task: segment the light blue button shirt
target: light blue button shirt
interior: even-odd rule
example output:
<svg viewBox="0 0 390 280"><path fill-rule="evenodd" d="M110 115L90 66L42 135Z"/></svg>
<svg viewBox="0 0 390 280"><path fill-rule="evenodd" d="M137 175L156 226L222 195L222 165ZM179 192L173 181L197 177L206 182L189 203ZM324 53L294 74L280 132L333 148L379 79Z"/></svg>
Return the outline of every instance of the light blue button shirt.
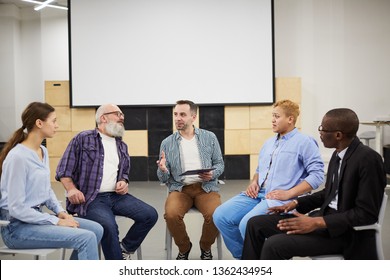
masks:
<svg viewBox="0 0 390 280"><path fill-rule="evenodd" d="M27 223L38 224L57 224L59 219L55 216L48 213L43 213L33 208L39 205L44 205L56 214L60 212L65 211L60 204L51 188L48 152L46 148L41 146L43 153L43 162L34 151L21 144L17 144L8 154L3 163L0 188L1 190L0 209L8 210L10 216Z"/></svg>
<svg viewBox="0 0 390 280"><path fill-rule="evenodd" d="M296 128L278 139L278 134L268 140L263 146L259 154L258 162L258 166L256 171L259 175L258 183L260 187L265 182L264 186L266 194L274 190L289 190L304 180L315 190L323 183L324 177L324 164L321 157L318 145L315 139L301 133ZM285 201L274 200L266 199L269 207L279 206L287 202ZM272 164L270 164L272 157Z"/></svg>

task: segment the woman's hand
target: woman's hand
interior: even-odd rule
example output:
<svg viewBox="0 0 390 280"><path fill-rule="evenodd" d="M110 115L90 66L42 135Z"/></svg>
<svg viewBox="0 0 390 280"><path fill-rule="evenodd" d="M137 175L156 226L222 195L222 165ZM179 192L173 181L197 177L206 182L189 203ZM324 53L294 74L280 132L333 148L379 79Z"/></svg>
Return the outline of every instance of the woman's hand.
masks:
<svg viewBox="0 0 390 280"><path fill-rule="evenodd" d="M297 205L297 200L294 200L290 202L280 206L271 207L268 209L267 214L274 214L287 213L296 208L298 204Z"/></svg>
<svg viewBox="0 0 390 280"><path fill-rule="evenodd" d="M71 217L72 218L60 218L57 224L58 226L62 226L69 227L77 228L79 227L79 223L70 215L67 215Z"/></svg>
<svg viewBox="0 0 390 280"><path fill-rule="evenodd" d="M57 217L61 219L74 219L72 215L69 214L65 211L58 213Z"/></svg>
<svg viewBox="0 0 390 280"><path fill-rule="evenodd" d="M282 201L290 199L290 195L289 195L288 191L284 190L274 190L268 193L267 193L265 197L268 199L277 200L282 200Z"/></svg>
<svg viewBox="0 0 390 280"><path fill-rule="evenodd" d="M259 184L258 186L257 182L252 181L248 187L247 188L245 192L246 195L252 198L257 198L258 194L258 193L260 189Z"/></svg>

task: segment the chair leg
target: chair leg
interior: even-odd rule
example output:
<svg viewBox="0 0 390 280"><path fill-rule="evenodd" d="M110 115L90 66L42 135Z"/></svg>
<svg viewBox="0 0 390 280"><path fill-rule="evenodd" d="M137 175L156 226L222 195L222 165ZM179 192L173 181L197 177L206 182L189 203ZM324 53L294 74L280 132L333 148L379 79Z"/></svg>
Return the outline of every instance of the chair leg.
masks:
<svg viewBox="0 0 390 280"><path fill-rule="evenodd" d="M46 260L47 259L46 255L42 254L43 255L35 255L35 260Z"/></svg>
<svg viewBox="0 0 390 280"><path fill-rule="evenodd" d="M138 260L142 260L142 250L140 245L139 248L137 250L137 258Z"/></svg>
<svg viewBox="0 0 390 280"><path fill-rule="evenodd" d="M98 256L99 260L102 260L102 248L101 243L99 243L98 248Z"/></svg>
<svg viewBox="0 0 390 280"><path fill-rule="evenodd" d="M61 259L64 260L65 260L66 252L66 248L62 248L61 251Z"/></svg>
<svg viewBox="0 0 390 280"><path fill-rule="evenodd" d="M222 243L221 239L222 239L220 232L217 237L217 248L218 256L218 260L222 260Z"/></svg>
<svg viewBox="0 0 390 280"><path fill-rule="evenodd" d="M381 234L376 233L377 237L376 238L376 246L377 250L378 260L384 260L385 258L384 259L384 254L382 244L382 239Z"/></svg>
<svg viewBox="0 0 390 280"><path fill-rule="evenodd" d="M165 244L166 252L166 258L167 260L171 260L172 258L172 237L169 231L168 227L166 227L166 240Z"/></svg>

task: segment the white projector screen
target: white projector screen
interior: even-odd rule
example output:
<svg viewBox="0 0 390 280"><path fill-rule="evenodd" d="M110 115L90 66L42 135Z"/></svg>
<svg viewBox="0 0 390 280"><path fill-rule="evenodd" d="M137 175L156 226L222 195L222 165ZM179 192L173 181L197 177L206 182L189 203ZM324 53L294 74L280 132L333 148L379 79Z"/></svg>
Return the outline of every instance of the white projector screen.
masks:
<svg viewBox="0 0 390 280"><path fill-rule="evenodd" d="M198 104L210 105L215 104L270 104L274 102L273 12L273 0L82 0L69 1L69 20L71 107L83 107L96 106L107 103L113 103L123 106L138 106L171 105L180 99L189 99Z"/></svg>

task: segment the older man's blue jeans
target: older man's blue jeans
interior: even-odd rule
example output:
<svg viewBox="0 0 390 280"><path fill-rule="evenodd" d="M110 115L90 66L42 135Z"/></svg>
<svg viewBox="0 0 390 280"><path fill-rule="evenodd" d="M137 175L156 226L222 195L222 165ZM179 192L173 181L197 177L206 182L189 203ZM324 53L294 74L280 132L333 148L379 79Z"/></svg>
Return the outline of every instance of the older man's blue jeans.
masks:
<svg viewBox="0 0 390 280"><path fill-rule="evenodd" d="M87 213L83 218L89 219L97 222L103 226L104 232L101 244L105 259L110 260L117 260L122 259L122 252L119 241L119 229L114 216L123 216L131 219L135 222L130 228L121 242L123 247L129 252L135 252L151 229L157 221L158 217L157 211L151 206L129 194L123 195L116 194L115 192L108 192L98 194L94 201L88 206Z"/></svg>

